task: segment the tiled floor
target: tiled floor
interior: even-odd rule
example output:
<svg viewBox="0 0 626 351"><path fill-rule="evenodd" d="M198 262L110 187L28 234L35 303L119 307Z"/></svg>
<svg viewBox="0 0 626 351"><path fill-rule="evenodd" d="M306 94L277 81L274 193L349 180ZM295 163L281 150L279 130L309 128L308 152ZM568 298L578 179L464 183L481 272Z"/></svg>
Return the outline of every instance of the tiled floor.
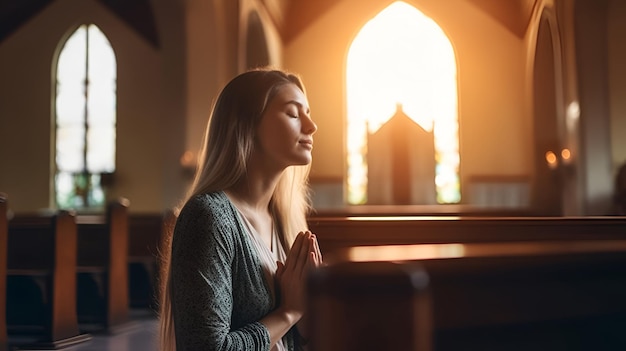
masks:
<svg viewBox="0 0 626 351"><path fill-rule="evenodd" d="M156 319L146 319L137 321L137 325L127 331L112 335L104 335L92 334L92 339L88 341L72 347L66 348L67 351L144 351L157 350L156 341L158 327L158 323Z"/></svg>
<svg viewBox="0 0 626 351"><path fill-rule="evenodd" d="M114 334L107 334L95 332L90 333L91 339L73 346L61 349L64 351L148 351L157 350L157 343L158 322L154 315L146 311L134 311L130 314L132 320L127 327ZM24 342L13 337L13 347L17 350L29 350L29 348L24 346Z"/></svg>

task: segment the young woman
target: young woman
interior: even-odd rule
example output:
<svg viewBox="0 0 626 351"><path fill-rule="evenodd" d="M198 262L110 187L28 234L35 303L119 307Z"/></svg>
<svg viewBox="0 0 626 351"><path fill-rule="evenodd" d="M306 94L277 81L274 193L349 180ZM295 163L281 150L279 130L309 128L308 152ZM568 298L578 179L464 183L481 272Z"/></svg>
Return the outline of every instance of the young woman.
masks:
<svg viewBox="0 0 626 351"><path fill-rule="evenodd" d="M193 184L180 212L171 239L171 250L165 250L161 313L161 349L166 350L299 350L304 340L304 328L298 323L304 314L307 271L322 264L322 258L315 236L307 230L306 215L308 209L307 180L316 125L311 118L303 84L296 75L277 70L259 69L243 73L229 82L220 93L210 117L199 166Z"/></svg>

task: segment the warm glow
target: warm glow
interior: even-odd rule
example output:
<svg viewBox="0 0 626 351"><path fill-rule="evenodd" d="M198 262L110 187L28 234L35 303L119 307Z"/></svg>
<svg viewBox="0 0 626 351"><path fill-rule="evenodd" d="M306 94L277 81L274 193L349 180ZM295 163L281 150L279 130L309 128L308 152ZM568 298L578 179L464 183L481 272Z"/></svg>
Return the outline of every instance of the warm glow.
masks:
<svg viewBox="0 0 626 351"><path fill-rule="evenodd" d="M457 105L456 59L450 41L438 25L414 7L403 2L395 2L380 13L363 27L351 45L348 55L347 76L347 105L348 123L347 127L348 171L347 183L348 191L348 202L352 204L362 204L367 202L367 166L366 162L367 148L367 133L373 133L394 115L398 103L402 104L404 112L429 132L433 129L435 142L436 178L437 200L441 203L455 203L460 201Z"/></svg>
<svg viewBox="0 0 626 351"><path fill-rule="evenodd" d="M598 253L623 251L626 247L626 243L618 240L601 240L595 241L583 240L581 241L553 241L502 243L470 243L464 244L458 243L440 244L393 245L371 246L359 246L346 249L345 256L348 261L357 262L388 261L403 261L460 258L465 257L512 257L558 255L565 255L584 252L588 254L593 252Z"/></svg>
<svg viewBox="0 0 626 351"><path fill-rule="evenodd" d="M183 154L180 159L180 162L181 166L186 167L195 167L196 165L196 159L193 152L189 150L186 150Z"/></svg>
<svg viewBox="0 0 626 351"><path fill-rule="evenodd" d="M571 132L574 132L577 124L580 117L580 107L578 102L577 101L573 101L567 106L566 113L566 122L567 130Z"/></svg>
<svg viewBox="0 0 626 351"><path fill-rule="evenodd" d="M571 153L569 149L563 149L561 152L561 156L565 163L569 161L571 157Z"/></svg>
<svg viewBox="0 0 626 351"><path fill-rule="evenodd" d="M346 217L346 220L351 221L371 221L375 222L400 221L447 221L458 220L461 218L457 216L357 216L355 217Z"/></svg>
<svg viewBox="0 0 626 351"><path fill-rule="evenodd" d="M548 163L549 168L553 169L557 167L557 158L555 153L551 151L547 151L545 155L546 162Z"/></svg>
<svg viewBox="0 0 626 351"><path fill-rule="evenodd" d="M349 260L355 262L382 261L395 261L418 260L452 258L457 258L465 256L465 246L462 244L422 244L420 245L399 245L377 246L373 247L369 246L365 246L353 247L349 249L347 255Z"/></svg>

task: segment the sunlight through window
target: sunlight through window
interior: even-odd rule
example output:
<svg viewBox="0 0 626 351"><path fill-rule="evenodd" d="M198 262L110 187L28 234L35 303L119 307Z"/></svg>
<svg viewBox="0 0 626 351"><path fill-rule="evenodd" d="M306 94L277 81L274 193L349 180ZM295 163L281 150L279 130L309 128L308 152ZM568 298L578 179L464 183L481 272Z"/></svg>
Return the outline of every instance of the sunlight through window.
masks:
<svg viewBox="0 0 626 351"><path fill-rule="evenodd" d="M437 24L414 7L403 2L395 2L381 12L363 27L353 42L348 53L347 76L347 166L348 203L353 204L367 204L367 135L376 131L395 114L397 104L402 104L405 113L427 131L433 131L435 146L435 184L438 203L456 203L460 201L458 135L456 63L454 51L448 38Z"/></svg>
<svg viewBox="0 0 626 351"><path fill-rule="evenodd" d="M98 27L92 24L80 26L65 43L59 55L56 78L56 170L55 189L57 205L61 208L81 208L102 206L105 200L100 181L101 174L111 173L115 170L116 106L116 62L114 53L108 40Z"/></svg>

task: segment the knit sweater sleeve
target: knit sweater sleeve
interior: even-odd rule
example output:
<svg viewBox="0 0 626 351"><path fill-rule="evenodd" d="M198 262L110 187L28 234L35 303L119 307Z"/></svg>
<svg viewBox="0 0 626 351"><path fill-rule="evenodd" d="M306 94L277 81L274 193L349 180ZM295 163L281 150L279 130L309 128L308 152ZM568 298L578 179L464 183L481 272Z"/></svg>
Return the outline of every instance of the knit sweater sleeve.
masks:
<svg viewBox="0 0 626 351"><path fill-rule="evenodd" d="M188 202L180 213L175 229L172 247L171 270L172 300L177 351L204 350L218 350L222 351L233 350L269 350L270 343L269 332L260 322L255 321L231 331L233 304L233 262L236 258L236 223L232 214L224 203L208 197L195 197Z"/></svg>

